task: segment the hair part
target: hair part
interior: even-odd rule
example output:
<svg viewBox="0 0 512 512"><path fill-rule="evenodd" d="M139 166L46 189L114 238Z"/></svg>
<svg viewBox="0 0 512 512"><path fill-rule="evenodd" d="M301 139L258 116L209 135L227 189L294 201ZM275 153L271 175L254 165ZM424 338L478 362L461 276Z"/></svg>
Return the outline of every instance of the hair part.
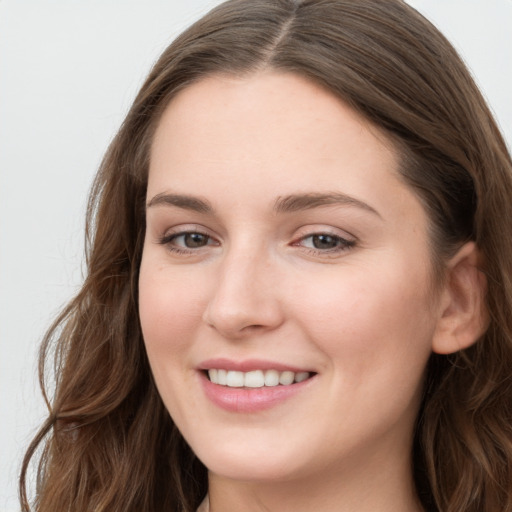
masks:
<svg viewBox="0 0 512 512"><path fill-rule="evenodd" d="M264 69L297 74L321 85L387 135L401 156L400 175L421 200L430 219L433 265L437 279L442 279L445 261L467 240L475 240L483 256L488 284L489 329L479 342L468 349L449 356L432 356L427 372L425 394L418 421L415 443L415 472L419 494L425 507L450 512L499 512L512 509L512 258L512 163L504 141L483 98L457 53L443 36L417 12L400 0L232 0L215 8L176 39L156 62L102 163L91 192L87 218L87 275L82 289L46 334L41 353L41 382L44 390L45 363L55 346L56 392L46 421L30 447L23 464L20 492L23 512L30 509L24 482L29 463L39 445L44 445L34 506L37 511L194 511L207 491L206 470L183 440L157 394L144 348L138 317L137 281L145 229L145 199L152 137L163 111L181 89L214 73L242 76Z"/></svg>

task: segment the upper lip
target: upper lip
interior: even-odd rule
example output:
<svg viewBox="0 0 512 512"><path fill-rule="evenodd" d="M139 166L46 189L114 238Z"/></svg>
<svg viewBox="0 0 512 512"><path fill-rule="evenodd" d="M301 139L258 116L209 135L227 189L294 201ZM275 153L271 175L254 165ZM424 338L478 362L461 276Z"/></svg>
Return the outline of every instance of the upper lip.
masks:
<svg viewBox="0 0 512 512"><path fill-rule="evenodd" d="M218 369L246 372L257 370L265 370L290 371L296 373L303 372L312 370L287 364L261 359L249 359L238 361L225 358L216 358L202 361L197 368L201 370Z"/></svg>

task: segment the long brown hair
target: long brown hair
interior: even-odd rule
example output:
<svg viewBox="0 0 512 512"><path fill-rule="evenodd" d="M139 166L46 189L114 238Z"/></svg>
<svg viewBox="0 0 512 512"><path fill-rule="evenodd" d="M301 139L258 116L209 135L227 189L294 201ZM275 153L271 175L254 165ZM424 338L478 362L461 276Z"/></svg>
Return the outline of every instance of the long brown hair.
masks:
<svg viewBox="0 0 512 512"><path fill-rule="evenodd" d="M86 240L87 274L82 289L58 317L44 339L40 359L40 375L44 393L48 359L54 358L56 388L49 403L49 415L27 452L22 469L20 492L23 512L30 509L26 488L28 465L36 453L39 457L38 480L33 505L40 512L69 511L194 511L207 490L206 470L183 440L157 394L146 357L138 319L137 280L145 228L144 208L151 139L162 112L176 92L212 73L242 75L266 68L299 74L325 87L390 136L402 157L401 174L422 201L430 219L434 268L442 275L443 262L463 241L474 240L483 254L488 285L487 304L491 321L487 332L473 347L449 356L433 355L428 367L424 398L417 424L414 455L417 489L425 507L447 512L512 512L512 163L505 144L483 98L454 49L428 21L401 0L230 0L211 11L174 41L156 63L101 164L90 195Z"/></svg>

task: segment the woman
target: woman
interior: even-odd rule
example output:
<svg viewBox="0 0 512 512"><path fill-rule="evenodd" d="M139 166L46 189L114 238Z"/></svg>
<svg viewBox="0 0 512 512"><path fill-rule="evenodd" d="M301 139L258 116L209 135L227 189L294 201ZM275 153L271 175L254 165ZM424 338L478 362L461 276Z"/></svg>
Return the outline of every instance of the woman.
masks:
<svg viewBox="0 0 512 512"><path fill-rule="evenodd" d="M512 163L502 138L481 95L452 47L426 20L400 0L255 0L232 0L218 7L179 37L158 60L101 165L91 196L88 219L88 273L81 291L47 333L41 361L55 344L58 367L56 393L48 419L26 455L22 477L22 508L29 510L23 485L28 463L39 445L44 444L35 510L208 510L512 511L511 269Z"/></svg>

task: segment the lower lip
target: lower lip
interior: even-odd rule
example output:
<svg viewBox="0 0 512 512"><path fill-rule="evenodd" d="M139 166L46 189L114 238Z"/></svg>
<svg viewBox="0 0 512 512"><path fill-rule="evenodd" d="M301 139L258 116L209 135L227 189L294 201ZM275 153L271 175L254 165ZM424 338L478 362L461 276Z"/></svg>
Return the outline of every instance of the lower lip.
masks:
<svg viewBox="0 0 512 512"><path fill-rule="evenodd" d="M212 383L202 372L201 374L201 381L206 395L214 404L223 409L230 412L247 413L262 411L273 407L292 397L307 387L314 378L314 376L309 378L302 382L289 385L281 385L269 387L253 388L235 388Z"/></svg>

